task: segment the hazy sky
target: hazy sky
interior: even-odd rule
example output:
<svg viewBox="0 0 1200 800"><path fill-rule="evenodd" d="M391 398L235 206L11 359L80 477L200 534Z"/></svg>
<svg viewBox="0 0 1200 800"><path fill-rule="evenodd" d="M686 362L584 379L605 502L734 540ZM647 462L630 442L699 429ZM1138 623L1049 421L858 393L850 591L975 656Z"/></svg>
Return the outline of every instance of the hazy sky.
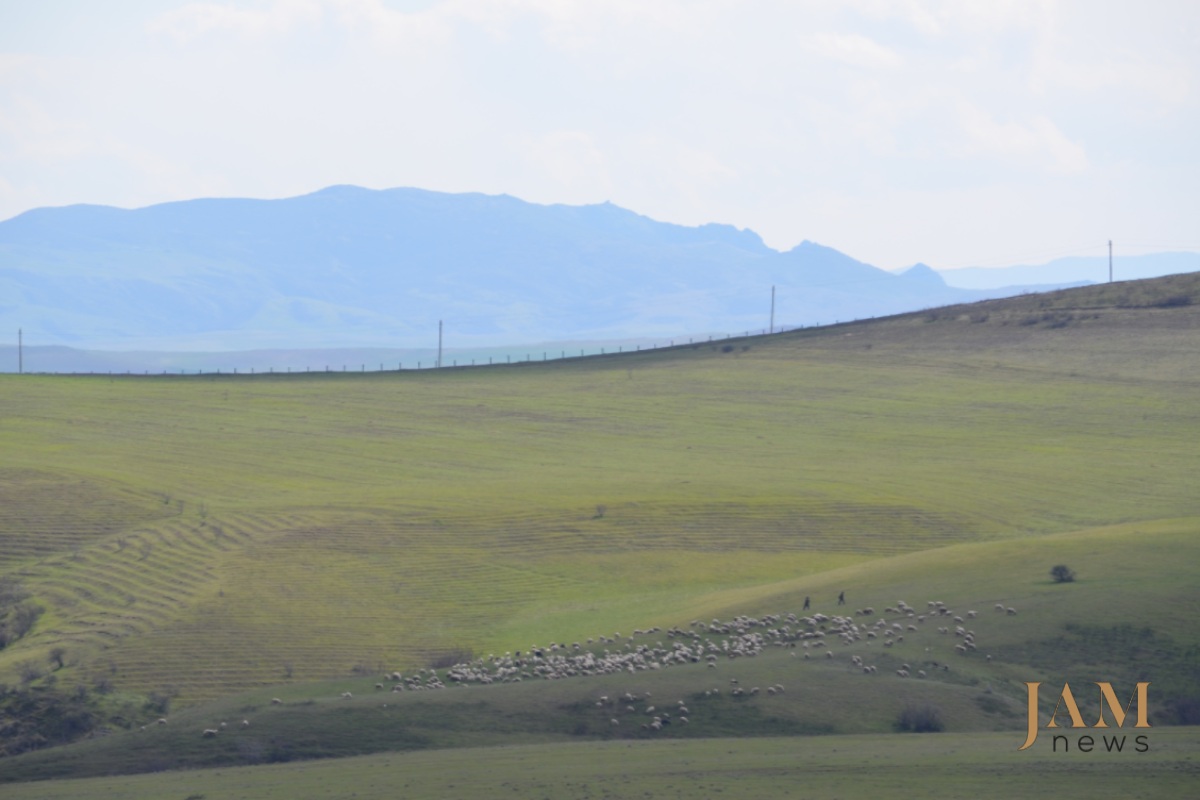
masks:
<svg viewBox="0 0 1200 800"><path fill-rule="evenodd" d="M270 0L235 2L164 0L0 0L0 220L37 206L90 202L130 207L201 196L286 197L340 183L510 195L541 204L611 202L660 220L692 225L716 220L755 230L775 249L813 239L886 269L924 261L938 268L1045 261L1060 255L1103 254L1111 237L1120 253L1200 248L1200 2L988 0Z"/></svg>

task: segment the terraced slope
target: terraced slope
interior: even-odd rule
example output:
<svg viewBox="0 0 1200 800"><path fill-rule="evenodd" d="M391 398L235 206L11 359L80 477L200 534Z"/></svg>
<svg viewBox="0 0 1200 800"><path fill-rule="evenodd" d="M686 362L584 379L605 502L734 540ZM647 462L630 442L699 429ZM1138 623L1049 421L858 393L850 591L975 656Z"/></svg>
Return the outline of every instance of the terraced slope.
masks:
<svg viewBox="0 0 1200 800"><path fill-rule="evenodd" d="M398 682L380 675L274 686L171 712L166 725L150 725L64 747L0 760L0 782L356 755L373 752L618 739L635 751L662 740L793 735L796 752L823 746L813 738L890 732L905 707L931 707L950 735L1003 730L996 754L1015 753L1025 734L1026 680L1044 681L1043 723L1056 708L1051 687L1071 682L1086 719L1099 715L1098 697L1084 689L1093 680L1108 680L1123 694L1137 681L1150 681L1147 731L1107 731L1131 737L1148 732L1154 753L1195 694L1193 677L1200 666L1200 633L1191 622L1199 611L1192 566L1200 556L1200 518L962 545L867 562L811 576L726 594L727 609L702 609L718 618L681 619L669 629L627 629L614 641L540 646L554 659L618 653L632 669L543 679L530 657L502 677L498 668L516 663L504 654L482 658L459 676L475 673L463 686L439 670L445 688L430 690L430 672L407 673L406 691L385 691ZM832 621L822 628L804 619L814 613L850 618L855 635L839 636ZM1074 583L1054 583L1046 567L1061 560L1078 570ZM943 762L930 768L938 775L952 764L953 743L943 746ZM681 649L708 654L696 660L666 656ZM224 721L230 724L215 738L200 735ZM853 603L834 605L838 586ZM1126 753L1127 768L1147 761ZM815 600L808 614L801 608L805 595ZM1031 756L1052 747L1044 737ZM654 717L672 722L652 728ZM494 681L477 679L486 669Z"/></svg>
<svg viewBox="0 0 1200 800"><path fill-rule="evenodd" d="M477 652L672 621L769 584L875 559L960 543L1041 535L1116 522L1196 516L1200 428L1200 285L1193 275L1116 292L1110 286L788 334L584 361L396 374L155 377L0 376L0 495L18 500L0 510L1 572L47 609L29 634L0 651L0 678L13 684L31 664L46 672L53 647L67 649L59 684L109 682L121 688L172 693L183 706L241 688L418 664L464 650Z"/></svg>

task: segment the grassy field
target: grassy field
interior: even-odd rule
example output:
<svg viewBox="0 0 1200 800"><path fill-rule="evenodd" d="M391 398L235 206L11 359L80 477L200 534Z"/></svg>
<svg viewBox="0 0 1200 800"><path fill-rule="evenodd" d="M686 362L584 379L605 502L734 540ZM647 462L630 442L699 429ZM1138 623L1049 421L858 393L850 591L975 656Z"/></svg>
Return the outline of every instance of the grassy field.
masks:
<svg viewBox="0 0 1200 800"><path fill-rule="evenodd" d="M389 800L398 796L420 798L606 798L617 800L656 798L734 797L749 800L801 797L819 800L872 800L883 797L1011 799L1018 796L1088 800L1112 798L1174 799L1191 796L1200 777L1200 732L1195 727L1154 730L1148 753L1079 752L1071 735L1072 752L1052 752L1049 745L1018 754L1004 734L873 735L795 738L725 739L530 745L401 753L250 768L229 768L4 786L7 800L116 800L216 798L311 800L352 797L361 800Z"/></svg>
<svg viewBox="0 0 1200 800"><path fill-rule="evenodd" d="M533 641L677 621L733 592L889 556L960 543L1040 535L1120 522L1200 515L1196 339L1200 307L1171 300L1198 287L1194 276L1129 285L1147 306L1125 308L1109 286L661 353L547 364L395 374L173 378L0 376L0 571L47 610L32 633L0 652L0 677L10 683L57 646L68 652L58 680L169 692L186 705L242 688L424 663L447 652L505 650Z"/></svg>
<svg viewBox="0 0 1200 800"><path fill-rule="evenodd" d="M168 725L116 733L74 745L0 760L0 781L152 771L358 755L366 753L528 743L710 737L815 736L890 732L904 708L933 706L948 732L1006 731L1013 750L1025 738L1025 681L1045 681L1042 715L1051 714L1063 681L1082 688L1100 679L1130 693L1136 681L1151 681L1150 720L1156 726L1177 721L1176 699L1195 695L1195 675L1200 673L1200 635L1192 621L1200 609L1189 566L1200 561L1200 519L1121 526L1021 540L968 544L890 558L722 597L731 607L705 609L729 620L733 611L782 614L800 609L806 592L827 594L847 585L856 604L871 605L886 623L904 622L904 639L889 647L868 637L850 644L836 642L811 650L773 647L755 658L719 659L714 667L694 663L655 671L395 694L376 689L377 676L297 683L224 698L170 713ZM979 648L965 656L954 649L961 639L937 631L950 616L921 621L885 610L902 599L923 610L929 598L946 602L959 616L977 610L969 624ZM656 733L643 730L649 704L671 709L681 700L689 707L689 722ZM1049 578L1048 565L1062 561L1077 568L1077 581L1058 585ZM783 694L733 697L734 680L743 688L784 685ZM671 640L663 633L625 632L633 646ZM1099 697L1080 689L1078 699L1087 718L1097 717ZM203 739L199 733L224 721L234 725L218 740ZM633 704L596 702L628 693L642 699ZM853 663L854 655L880 670L869 676ZM895 672L904 666L929 676L903 678ZM1015 616L994 611L996 601L1019 610Z"/></svg>
<svg viewBox="0 0 1200 800"><path fill-rule="evenodd" d="M0 762L0 780L276 760L519 743L574 747L667 747L593 710L595 692L625 686L571 681L452 690L382 703L372 688L380 673L464 654L476 655L743 613L799 612L806 595L826 614L842 590L853 608L944 600L958 611L978 610L979 654L956 660L953 638L925 628L886 652L864 641L812 664L781 650L711 671L698 664L639 678L641 690L698 701L716 680L788 684L786 696L706 704L684 737L805 735L777 752L889 731L904 702L935 703L951 731L1020 736L1022 681L1153 680L1156 723L1168 721L1195 688L1200 654L1194 564L1199 563L1200 277L1193 275L1011 299L861 323L587 360L402 373L167 377L0 375L0 596L44 612L0 652L0 682L33 698L58 691L87 695L134 730ZM147 691L171 708L169 726L137 731ZM202 728L252 715L253 728L217 743L198 738ZM903 662L954 666L922 683L892 674ZM1194 777L1187 761L1157 756L1136 763ZM963 785L982 752L945 765ZM847 668L852 653L881 665L874 679ZM1055 585L1047 573L1058 562L1076 569L1078 581ZM838 793L848 775L834 770L823 792ZM633 789L600 782L612 797ZM995 602L1020 612L995 615Z"/></svg>

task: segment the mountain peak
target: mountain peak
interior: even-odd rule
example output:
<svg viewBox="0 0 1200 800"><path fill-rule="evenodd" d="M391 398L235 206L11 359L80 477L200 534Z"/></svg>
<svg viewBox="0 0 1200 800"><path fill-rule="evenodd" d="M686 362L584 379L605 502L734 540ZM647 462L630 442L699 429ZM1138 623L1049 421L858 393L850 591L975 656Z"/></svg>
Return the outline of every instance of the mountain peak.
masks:
<svg viewBox="0 0 1200 800"><path fill-rule="evenodd" d="M918 281L923 284L944 287L946 284L940 273L923 263L918 263L898 273L900 277L912 281Z"/></svg>

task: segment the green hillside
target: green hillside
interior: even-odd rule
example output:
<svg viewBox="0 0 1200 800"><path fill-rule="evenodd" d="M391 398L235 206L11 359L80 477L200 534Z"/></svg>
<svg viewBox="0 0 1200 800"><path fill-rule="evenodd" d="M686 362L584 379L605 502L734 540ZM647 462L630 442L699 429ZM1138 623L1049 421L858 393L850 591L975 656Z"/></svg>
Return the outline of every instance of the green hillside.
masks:
<svg viewBox="0 0 1200 800"><path fill-rule="evenodd" d="M935 800L957 800L965 796L989 800L1052 795L1063 800L1122 800L1129 797L1168 799L1190 796L1199 776L1193 755L1200 741L1197 730L1177 728L1155 733L1156 748L1131 758L1129 754L1015 752L1005 734L973 734L910 736L865 735L809 738L799 742L792 737L645 742L634 748L627 743L576 743L425 751L236 769L223 768L4 786L7 800L158 800L165 797L251 797L260 800L314 800L333 797L385 800L396 797L560 797L638 800L645 798L733 797L762 800L801 795L816 800L873 800L880 797L920 797Z"/></svg>
<svg viewBox="0 0 1200 800"><path fill-rule="evenodd" d="M1018 608L1017 618L988 619L992 663L963 680L939 682L939 703L968 730L1013 726L1012 718L978 711L978 682L1011 699L1026 674L1134 674L1104 652L1149 653L1175 699L1195 658L1194 582L1200 418L1200 276L1190 275L1019 298L766 337L691 344L670 351L500 367L395 373L163 377L0 376L0 576L9 641L0 652L0 681L13 690L77 692L121 709L128 724L149 713L136 698L153 692L160 707L200 715L239 691L310 695L316 680L374 682L380 673L445 661L742 613L799 612L804 595L828 613L843 589L854 607L941 600L990 615L995 601ZM838 728L846 733L887 730L895 708ZM816 709L791 732L825 730L843 717ZM1055 586L1048 567L1064 561L1078 571L1078 582ZM562 716L568 738L580 720Z"/></svg>
<svg viewBox="0 0 1200 800"><path fill-rule="evenodd" d="M1199 610L1190 565L1200 560L1200 518L1153 524L1137 524L1028 539L963 545L886 559L738 593L723 621L745 613L777 616L772 626L787 624L788 610L802 611L803 594L827 595L841 585L876 613L867 616L833 606L825 612L850 614L867 634L849 642L833 635L767 646L756 656L730 657L718 646L710 667L705 661L550 680L527 679L458 685L443 669L444 690L386 691L410 683L376 675L278 687L224 698L170 713L163 725L152 724L65 747L0 759L0 781L61 778L356 756L371 753L505 745L617 741L637 742L776 736L824 737L891 733L906 709L931 709L946 733L997 732L996 749L1014 752L1025 736L1026 681L1044 681L1043 720L1053 711L1057 697L1050 688L1071 681L1087 718L1098 715L1100 699L1082 688L1102 679L1127 692L1136 681L1151 681L1148 736L1157 752L1161 726L1185 721L1196 701L1194 677L1200 669L1200 636L1190 622ZM727 641L701 621L681 621L677 628L626 631L615 643L583 644L597 653L643 648L675 649L674 642ZM1060 562L1074 565L1078 578L1072 583L1053 583L1046 565ZM950 633L958 616L970 631L976 647L962 652L963 637ZM664 714L676 724L647 730L654 716ZM946 603L949 613L933 615L929 602ZM908 604L919 614L899 613L893 606ZM1047 732L1035 752L1050 749ZM421 685L429 674L409 673ZM1018 613L997 612L996 602Z"/></svg>

